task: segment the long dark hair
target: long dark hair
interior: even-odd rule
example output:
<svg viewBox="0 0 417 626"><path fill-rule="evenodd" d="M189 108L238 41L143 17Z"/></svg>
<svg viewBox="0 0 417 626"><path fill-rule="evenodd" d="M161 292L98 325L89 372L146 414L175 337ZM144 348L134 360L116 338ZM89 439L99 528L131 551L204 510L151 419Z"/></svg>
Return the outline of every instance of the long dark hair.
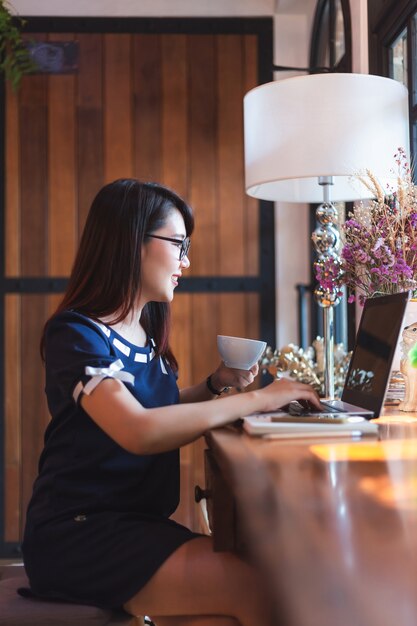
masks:
<svg viewBox="0 0 417 626"><path fill-rule="evenodd" d="M141 249L146 235L155 231L163 225L170 211L176 208L183 217L187 236L191 235L194 227L194 220L191 208L174 192L156 183L141 182L134 179L119 179L103 187L96 196L89 211L65 295L51 319L64 310L73 309L97 321L101 318L119 312L113 323L120 322L131 312L137 302L141 287ZM157 354L165 356L173 369L177 371L177 362L169 346L170 308L168 303L150 302L143 308L141 320L144 329L154 340L157 347ZM44 358L44 348L45 330L49 320L45 326L41 342L41 353Z"/></svg>

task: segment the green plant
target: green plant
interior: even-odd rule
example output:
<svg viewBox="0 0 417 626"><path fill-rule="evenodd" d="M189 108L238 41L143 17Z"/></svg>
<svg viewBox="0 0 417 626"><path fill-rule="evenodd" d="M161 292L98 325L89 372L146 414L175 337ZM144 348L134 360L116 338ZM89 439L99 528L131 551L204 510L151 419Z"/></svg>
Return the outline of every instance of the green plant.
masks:
<svg viewBox="0 0 417 626"><path fill-rule="evenodd" d="M21 34L21 30L25 23L23 19L18 16L14 16L11 12L11 4L6 0L0 0L0 70L10 82L16 91L23 75L32 72L35 68L35 64L25 43Z"/></svg>

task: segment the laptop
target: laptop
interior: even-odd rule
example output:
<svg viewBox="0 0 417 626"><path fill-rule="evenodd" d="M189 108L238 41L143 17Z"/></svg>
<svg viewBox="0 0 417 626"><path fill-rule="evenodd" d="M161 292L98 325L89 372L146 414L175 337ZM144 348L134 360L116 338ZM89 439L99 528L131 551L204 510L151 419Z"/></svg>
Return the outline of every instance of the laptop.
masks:
<svg viewBox="0 0 417 626"><path fill-rule="evenodd" d="M307 417L316 417L321 420L334 416L336 418L348 418L352 416L361 416L368 420L379 416L383 405L391 370L392 363L402 326L404 314L410 295L409 291L396 294L367 299L364 306L346 378L342 395L340 400L323 400L321 410L304 410L298 414L300 418ZM265 416L244 417L244 426L246 430L251 431L261 427ZM270 421L278 421L279 415L285 420L284 414L297 415L297 411L291 410L291 403L288 412L276 412Z"/></svg>

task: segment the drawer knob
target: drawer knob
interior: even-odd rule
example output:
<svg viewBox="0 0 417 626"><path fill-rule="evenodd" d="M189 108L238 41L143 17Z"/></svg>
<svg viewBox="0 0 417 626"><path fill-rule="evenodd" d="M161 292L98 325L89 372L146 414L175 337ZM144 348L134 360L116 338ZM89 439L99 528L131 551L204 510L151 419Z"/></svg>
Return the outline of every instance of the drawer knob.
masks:
<svg viewBox="0 0 417 626"><path fill-rule="evenodd" d="M199 485L195 486L195 493L194 491L195 502L198 503L203 499L205 499L209 498L211 494L210 490L206 489L202 489Z"/></svg>

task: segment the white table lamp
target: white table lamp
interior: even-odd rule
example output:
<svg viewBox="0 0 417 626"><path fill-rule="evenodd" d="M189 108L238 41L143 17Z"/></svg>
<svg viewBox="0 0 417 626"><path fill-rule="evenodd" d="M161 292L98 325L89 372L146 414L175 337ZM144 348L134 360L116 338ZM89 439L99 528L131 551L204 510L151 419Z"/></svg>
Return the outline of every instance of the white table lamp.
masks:
<svg viewBox="0 0 417 626"><path fill-rule="evenodd" d="M313 234L313 240L319 256L319 263L331 256L338 258L340 239L336 225L337 213L330 200L330 190L334 201L349 201L367 198L371 193L354 175L370 170L384 188L396 188L397 173L394 169L394 155L400 146L409 152L408 91L402 84L391 79L371 75L330 73L309 75L264 84L248 92L244 99L245 173L247 194L260 199L301 203L324 203L316 210L319 226ZM334 398L334 349L333 308L339 301L336 291L316 289L316 299L323 309L324 319L325 375L325 396Z"/></svg>

